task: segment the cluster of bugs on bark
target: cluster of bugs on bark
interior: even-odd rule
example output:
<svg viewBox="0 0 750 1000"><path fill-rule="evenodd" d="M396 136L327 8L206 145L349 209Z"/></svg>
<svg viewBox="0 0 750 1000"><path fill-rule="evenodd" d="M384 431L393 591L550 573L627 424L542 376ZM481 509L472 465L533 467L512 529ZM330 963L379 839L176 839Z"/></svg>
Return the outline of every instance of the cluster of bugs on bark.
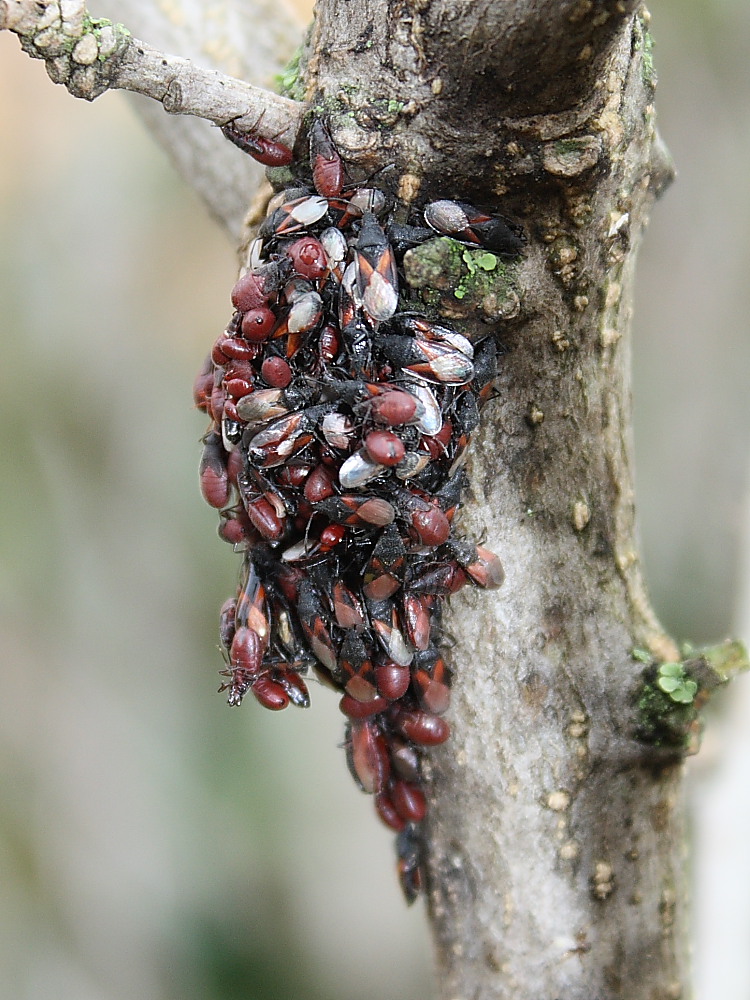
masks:
<svg viewBox="0 0 750 1000"><path fill-rule="evenodd" d="M376 187L345 186L345 170L323 119L311 124L309 182L277 194L271 201L245 270L232 290L233 315L195 380L195 403L210 417L199 474L203 498L220 512L219 535L244 554L239 590L220 610L220 639L225 661L222 686L230 705L239 705L249 691L265 708L308 707L310 699L305 677L310 673L341 693L347 764L360 789L372 794L380 820L397 832L398 876L407 901L412 902L422 887L421 825L427 811L421 773L423 753L447 739L451 673L444 656L441 610L444 599L469 583L485 588L500 587L504 574L498 557L483 547L456 536L452 524L464 486L463 458L496 374L496 346L492 336L473 343L454 330L402 305L407 290L399 267L406 248L438 234L507 254L518 254L525 240L518 227L457 201L431 201L412 226L389 223L389 198ZM223 134L261 162L271 166L292 162L292 151L275 141L239 131L230 123Z"/></svg>

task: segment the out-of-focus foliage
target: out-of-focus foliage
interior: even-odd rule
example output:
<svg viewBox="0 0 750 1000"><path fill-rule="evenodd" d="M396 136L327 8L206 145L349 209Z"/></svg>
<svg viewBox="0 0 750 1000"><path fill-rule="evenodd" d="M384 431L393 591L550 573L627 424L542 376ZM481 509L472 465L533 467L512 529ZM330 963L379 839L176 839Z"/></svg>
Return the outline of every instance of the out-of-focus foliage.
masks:
<svg viewBox="0 0 750 1000"><path fill-rule="evenodd" d="M640 256L636 296L634 349L636 458L640 519L647 576L656 607L666 626L681 640L714 641L730 635L735 614L750 439L750 394L746 391L750 369L750 286L745 277L750 259L750 205L744 173L750 154L750 77L747 72L750 8L737 0L711 0L689 4L663 0L653 4L654 56L659 79L657 90L657 121L677 167L677 179L654 210Z"/></svg>
<svg viewBox="0 0 750 1000"><path fill-rule="evenodd" d="M393 876L390 835L375 826L369 802L352 790L339 747L343 725L330 693L315 688L313 710L272 715L249 703L232 711L216 693L220 658L214 642L218 606L233 588L239 560L215 537L215 518L198 496L196 471L203 421L191 408L192 375L227 318L235 264L231 248L149 141L118 94L84 106L48 82L42 66L22 56L13 37L0 37L0 102L4 138L0 164L0 313L3 318L0 439L4 485L0 495L0 641L3 663L0 733L0 958L4 995L22 1000L277 1000L423 1000L429 993L424 923L418 910L405 911ZM656 210L642 250L636 309L636 439L641 520L647 569L657 610L679 637L709 641L731 631L750 423L748 312L748 88L745 48L750 13L744 3L656 1L653 9L660 129L677 162L679 179Z"/></svg>
<svg viewBox="0 0 750 1000"><path fill-rule="evenodd" d="M654 210L641 252L636 289L634 368L636 466L641 529L647 575L656 608L667 627L681 640L709 642L734 634L750 639L749 519L750 397L746 389L750 372L750 285L746 278L750 257L750 198L744 174L750 154L750 77L747 72L750 7L741 0L658 0L653 5L658 122L677 166L677 180ZM746 948L750 926L750 858L747 851L750 817L747 775L750 764L750 678L742 677L719 697L700 755L690 762L693 845L693 925L697 998L744 1000L750 995L750 965Z"/></svg>

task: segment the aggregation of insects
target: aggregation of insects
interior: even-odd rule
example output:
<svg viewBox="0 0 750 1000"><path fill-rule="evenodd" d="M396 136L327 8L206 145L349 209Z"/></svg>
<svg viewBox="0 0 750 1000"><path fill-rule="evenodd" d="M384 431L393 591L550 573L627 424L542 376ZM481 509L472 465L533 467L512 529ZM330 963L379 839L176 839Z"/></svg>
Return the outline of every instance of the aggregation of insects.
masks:
<svg viewBox="0 0 750 1000"><path fill-rule="evenodd" d="M458 332L402 304L407 290L400 264L408 247L443 236L505 255L518 255L526 242L520 227L461 202L445 200L428 203L411 226L390 223L388 195L376 187L346 186L346 171L323 118L309 126L309 163L300 164L298 185L275 194L249 256L249 266L232 288L233 317L215 343L195 382L195 403L210 419L199 472L203 498L220 512L219 535L244 554L239 590L220 610L220 638L226 662L222 687L230 705L239 705L248 691L267 709L310 705L305 676L311 673L341 694L340 708L346 719L345 747L350 772L361 789L372 794L380 820L397 832L398 875L406 899L412 903L422 887L421 825L427 810L420 769L424 752L447 739L451 675L443 647L441 610L444 599L469 583L486 589L500 586L505 575L497 555L456 535L452 524L465 482L462 460L481 408L490 395L498 361L493 336L472 343ZM291 164L293 151L278 142L229 125L221 129L232 142L267 166Z"/></svg>

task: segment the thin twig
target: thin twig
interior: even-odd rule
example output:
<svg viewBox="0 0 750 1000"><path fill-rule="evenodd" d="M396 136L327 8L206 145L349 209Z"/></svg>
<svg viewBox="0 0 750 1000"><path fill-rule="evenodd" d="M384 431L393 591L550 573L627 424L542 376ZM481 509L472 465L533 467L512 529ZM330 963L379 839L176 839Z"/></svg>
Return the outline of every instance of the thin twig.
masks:
<svg viewBox="0 0 750 1000"><path fill-rule="evenodd" d="M0 0L0 28L12 31L19 36L23 48L31 57L43 59L52 80L65 86L72 95L91 101L110 89L122 89L141 94L159 102L169 114L195 115L220 125L232 119L255 129L262 135L293 145L303 109L301 104L213 70L204 69L183 58L166 54L134 38L124 25L90 17L83 0Z"/></svg>

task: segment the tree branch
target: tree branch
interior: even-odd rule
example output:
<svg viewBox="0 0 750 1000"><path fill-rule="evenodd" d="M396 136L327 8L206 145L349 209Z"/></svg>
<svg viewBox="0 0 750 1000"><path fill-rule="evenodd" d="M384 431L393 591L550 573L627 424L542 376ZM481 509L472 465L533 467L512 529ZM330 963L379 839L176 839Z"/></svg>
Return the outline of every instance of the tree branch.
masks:
<svg viewBox="0 0 750 1000"><path fill-rule="evenodd" d="M631 455L628 333L635 252L652 203L671 173L653 124L653 80L648 53L645 13L634 0L511 0L502 4L404 0L355 4L341 0L321 0L306 58L307 93L328 100L336 142L351 169L394 168L384 178L404 215L429 197L462 195L523 221L530 244L523 262L503 262L493 296L472 322L499 337L503 350L497 402L487 408L468 463L472 493L463 512L463 530L500 552L509 574L505 589L495 594L461 593L445 617L456 680L451 742L433 753L428 768L427 885L445 1000L461 997L672 998L683 995L686 963L682 901L683 827L679 798L681 745L665 754L641 735L644 674L635 649L645 647L652 662L651 683L690 692L688 671L661 674L662 661L679 659L673 642L661 631L646 598L636 547ZM76 10L69 28L52 36L32 30L19 14L14 29L73 91L87 97L119 75L175 112L227 120L226 85L151 52L111 26L86 23L81 4L32 4L0 2L0 25L18 11ZM262 132L292 141L302 106L276 99ZM453 321L462 314L449 291L436 310ZM248 125L260 107L248 89L241 109ZM195 90L204 85L212 92L207 104Z"/></svg>
<svg viewBox="0 0 750 1000"><path fill-rule="evenodd" d="M239 127L252 125L259 134L293 145L302 110L299 103L212 70L207 70L182 57L168 55L132 37L124 25L92 20L83 2L64 3L59 0L1 0L0 5L0 29L8 29L19 35L25 51L34 57L44 59L53 82L62 84L76 97L93 100L109 89L123 89L159 101L168 113L193 115L220 124L236 119Z"/></svg>
<svg viewBox="0 0 750 1000"><path fill-rule="evenodd" d="M120 89L143 96L161 104L170 115L203 118L217 125L235 119L238 127L254 128L260 134L292 146L297 136L303 105L185 58L167 54L134 38L123 25L92 18L80 0L40 2L33 0L0 0L0 28L16 32L26 53L44 60L52 81L62 84L75 96L91 101L108 90ZM178 127L178 141L166 143L218 218L238 237L251 192L262 172L245 156L229 147L223 137L193 125Z"/></svg>
<svg viewBox="0 0 750 1000"><path fill-rule="evenodd" d="M497 401L486 408L468 463L472 490L462 513L462 529L499 553L508 571L505 588L490 594L462 591L444 617L455 674L451 740L430 755L427 861L431 915L439 960L441 998L592 997L664 998L681 995L686 969L682 884L683 824L679 801L681 750L664 755L638 737L642 668L632 650L645 646L654 661L679 659L675 646L660 628L647 599L636 548L630 433L629 327L635 252L652 202L670 174L652 122L653 83L644 11L634 17L635 3L357 4L321 0L307 65L313 85L324 99L346 95L334 138L363 167L395 165L394 188L416 200L460 195L523 221L531 241L522 265L504 265L495 332L503 346Z"/></svg>

